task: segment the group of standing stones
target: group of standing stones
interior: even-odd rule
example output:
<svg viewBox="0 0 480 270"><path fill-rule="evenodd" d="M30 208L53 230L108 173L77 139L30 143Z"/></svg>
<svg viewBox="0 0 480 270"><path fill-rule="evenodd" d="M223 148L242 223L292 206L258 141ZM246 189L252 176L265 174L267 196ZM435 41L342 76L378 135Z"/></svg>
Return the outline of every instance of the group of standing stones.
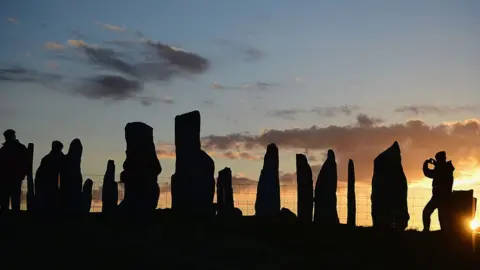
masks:
<svg viewBox="0 0 480 270"><path fill-rule="evenodd" d="M241 211L234 206L231 168L225 168L219 171L216 187L218 203L214 204L215 186L215 165L213 159L201 149L200 132L200 113L195 111L175 116L175 135L176 157L175 171L171 179L172 212L180 216L242 216ZM102 212L106 215L122 214L135 215L151 213L157 208L160 192L157 179L162 169L156 153L152 127L140 122L131 122L125 126L126 157L120 177L120 182L124 184L125 196L119 205L118 186L115 180L115 165L112 159L108 161L102 189ZM29 210L33 208L40 213L61 213L67 216L76 216L86 214L91 210L93 181L88 179L83 183L81 168L81 161L83 148L79 139L74 139L71 143L67 154L62 154L63 145L57 141L52 142L52 151L42 159L36 174L35 184L30 170L28 177L28 187L27 202ZM397 141L374 159L374 169L371 198L373 227L388 229L405 230L409 220L407 201L408 184L402 167L401 152ZM299 221L327 226L339 224L337 209L337 166L333 150L329 150L325 161L320 171L314 189L312 170L305 155L296 154L297 178L297 212ZM264 158L264 162L257 187L255 207L255 215L259 217L295 216L289 209L281 209L279 171L279 152L276 144L268 144ZM350 160L348 166L348 207L347 224L355 226L356 215L354 163ZM33 143L28 148L33 160Z"/></svg>

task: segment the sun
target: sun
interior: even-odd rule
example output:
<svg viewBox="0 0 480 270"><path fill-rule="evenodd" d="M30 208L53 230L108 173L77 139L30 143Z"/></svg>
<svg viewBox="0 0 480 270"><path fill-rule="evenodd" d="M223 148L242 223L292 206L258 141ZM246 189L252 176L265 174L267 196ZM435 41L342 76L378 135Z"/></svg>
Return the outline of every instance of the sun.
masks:
<svg viewBox="0 0 480 270"><path fill-rule="evenodd" d="M471 231L476 231L480 226L479 222L476 220L472 220L470 223L470 228L473 230Z"/></svg>

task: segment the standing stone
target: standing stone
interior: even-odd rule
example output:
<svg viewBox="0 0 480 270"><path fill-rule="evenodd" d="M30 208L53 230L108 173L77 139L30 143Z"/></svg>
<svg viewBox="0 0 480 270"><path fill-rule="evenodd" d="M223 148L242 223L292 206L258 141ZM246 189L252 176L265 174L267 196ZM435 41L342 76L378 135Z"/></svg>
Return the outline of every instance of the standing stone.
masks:
<svg viewBox="0 0 480 270"><path fill-rule="evenodd" d="M33 143L29 143L27 148L28 152L28 156L27 175L27 211L31 212L34 211L35 203L34 183L33 176L33 167L34 149L34 145Z"/></svg>
<svg viewBox="0 0 480 270"><path fill-rule="evenodd" d="M123 164L123 170L120 176L120 181L124 183L125 195L119 206L119 210L123 213L136 214L144 214L153 212L157 208L160 191L157 181L158 176L161 172L162 168L156 154L156 152L153 135L153 128L144 123L138 122L132 122L127 124L125 128L126 150L126 159Z"/></svg>
<svg viewBox="0 0 480 270"><path fill-rule="evenodd" d="M308 223L312 223L313 213L313 180L312 171L306 156L302 154L296 154L296 163L297 185L297 207L298 219L303 222Z"/></svg>
<svg viewBox="0 0 480 270"><path fill-rule="evenodd" d="M64 213L70 215L78 215L82 210L82 185L83 181L81 169L81 163L83 148L80 140L76 137L71 143L67 154L65 158L64 166L60 175L60 187L61 199Z"/></svg>
<svg viewBox="0 0 480 270"><path fill-rule="evenodd" d="M220 171L219 171L217 183L217 207L218 215L231 215L234 210L233 192L232 183L232 172L230 168L227 167Z"/></svg>
<svg viewBox="0 0 480 270"><path fill-rule="evenodd" d="M82 203L83 201L82 208L82 214L84 215L88 215L91 209L92 201L93 182L91 179L87 179L84 184L83 186L82 193Z"/></svg>
<svg viewBox="0 0 480 270"><path fill-rule="evenodd" d="M402 231L406 229L408 225L409 217L407 201L408 189L407 179L403 170L400 147L397 141L393 145L379 155L374 161L374 174L372 180L372 192L371 196L372 208L371 213L372 215L373 227L383 229L393 229Z"/></svg>
<svg viewBox="0 0 480 270"><path fill-rule="evenodd" d="M115 165L113 160L109 160L107 163L107 167L103 182L102 191L102 212L106 214L110 214L114 212L117 206L118 200L118 186L115 180Z"/></svg>
<svg viewBox="0 0 480 270"><path fill-rule="evenodd" d="M215 168L213 160L208 154L201 150L200 135L200 114L198 110L175 116L175 138L176 154L175 175L172 179L172 210L177 213L184 215L194 214L195 215L213 215L215 211L213 202L215 191L215 181L214 176Z"/></svg>
<svg viewBox="0 0 480 270"><path fill-rule="evenodd" d="M356 226L356 206L355 185L355 177L354 164L353 160L350 159L348 165L348 189L347 198L348 202L347 203L348 207L347 222L348 225L354 227Z"/></svg>
<svg viewBox="0 0 480 270"><path fill-rule="evenodd" d="M279 160L278 149L275 144L269 144L267 147L266 153L264 157L264 164L260 176L257 188L255 207L255 216L272 217L278 214L281 206L280 201L279 169Z"/></svg>
<svg viewBox="0 0 480 270"><path fill-rule="evenodd" d="M448 231L453 232L459 234L471 233L469 222L475 218L476 208L476 198L473 197L473 190L456 190L452 192L450 199L443 209L439 209L439 213L440 223L442 231Z"/></svg>
<svg viewBox="0 0 480 270"><path fill-rule="evenodd" d="M337 204L336 192L337 188L337 166L333 150L328 150L327 158L320 171L317 180L315 190L315 204L314 221L316 224L327 225L335 225L339 223L336 204Z"/></svg>

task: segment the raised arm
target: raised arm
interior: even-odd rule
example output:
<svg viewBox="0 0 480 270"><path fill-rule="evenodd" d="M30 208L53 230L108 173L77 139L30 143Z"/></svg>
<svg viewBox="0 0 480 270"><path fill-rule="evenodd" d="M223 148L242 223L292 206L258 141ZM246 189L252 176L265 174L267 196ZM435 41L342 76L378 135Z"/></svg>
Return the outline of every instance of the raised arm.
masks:
<svg viewBox="0 0 480 270"><path fill-rule="evenodd" d="M426 177L433 179L434 175L434 171L428 168L429 160L426 160L423 165L423 172Z"/></svg>

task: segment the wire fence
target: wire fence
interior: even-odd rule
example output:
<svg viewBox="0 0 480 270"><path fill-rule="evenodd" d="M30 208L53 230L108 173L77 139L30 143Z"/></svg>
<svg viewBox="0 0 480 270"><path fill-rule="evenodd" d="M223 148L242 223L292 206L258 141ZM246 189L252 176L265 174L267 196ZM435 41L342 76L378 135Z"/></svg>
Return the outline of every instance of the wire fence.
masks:
<svg viewBox="0 0 480 270"><path fill-rule="evenodd" d="M409 228L414 229L420 229L423 227L422 222L422 212L424 207L430 198L431 190L422 188L410 188L408 194L408 204L410 217ZM254 215L255 211L255 203L257 187L256 183L233 183L235 208L236 207L243 211L243 215ZM363 184L355 186L356 200L356 222L358 226L372 226L371 209L371 202L370 198L371 192L371 186ZM296 214L297 210L297 189L295 181L280 184L281 202L281 206L289 209ZM337 210L339 217L341 223L346 223L347 215L347 190L344 182L339 182L337 190ZM168 177L159 177L160 195L158 206L160 208L171 208L171 188ZM104 175L85 175L84 179L90 178L97 179L94 183L93 189L92 212L100 212L102 207L102 183L98 181ZM22 209L26 209L26 182L24 180L22 190ZM440 229L436 212L431 217L432 220L431 229ZM123 185L119 183L119 201L123 200L124 192ZM216 203L216 194L214 200Z"/></svg>

